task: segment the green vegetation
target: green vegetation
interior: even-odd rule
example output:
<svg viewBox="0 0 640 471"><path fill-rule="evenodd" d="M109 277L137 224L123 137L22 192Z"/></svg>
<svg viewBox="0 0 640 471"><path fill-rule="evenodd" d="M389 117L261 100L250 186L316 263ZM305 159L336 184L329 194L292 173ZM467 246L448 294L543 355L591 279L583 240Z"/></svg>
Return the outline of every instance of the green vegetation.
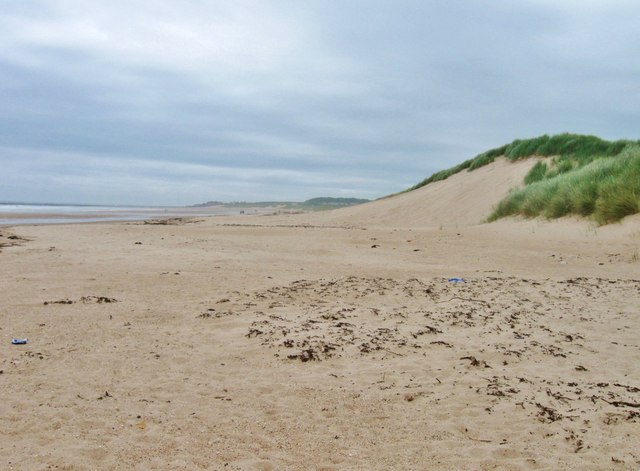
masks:
<svg viewBox="0 0 640 471"><path fill-rule="evenodd" d="M450 169L438 172L407 191L417 189L429 183L445 179L464 170L471 171L490 163L501 155L512 161L536 156L548 158L536 163L524 178L525 187L510 192L489 217L488 222L511 215L530 217L544 216L551 219L571 214L594 218L600 225L617 221L628 215L640 212L640 141L623 140L610 142L594 136L570 134L552 136L545 135L531 139L516 140L509 144L485 152Z"/></svg>
<svg viewBox="0 0 640 471"><path fill-rule="evenodd" d="M553 169L547 172L552 176L535 180L524 187L513 191L503 200L498 205L487 220L492 221L502 217L513 215L523 215L527 217L543 216L549 218L556 218L571 214L593 217L598 224L605 224L617 221L628 215L640 212L640 144L630 144L615 158L598 158L576 169L554 174ZM527 177L532 175L534 168ZM537 170L536 175L541 171Z"/></svg>
<svg viewBox="0 0 640 471"><path fill-rule="evenodd" d="M350 206L361 204L368 202L370 200L364 199L353 198L335 197L317 197L305 201L301 203L303 207L324 209L341 207Z"/></svg>
<svg viewBox="0 0 640 471"><path fill-rule="evenodd" d="M351 206L365 203L371 201L367 199L336 197L317 197L302 202L280 201L244 202L231 202L211 201L194 205L191 207L205 207L218 206L227 208L240 209L263 208L278 208L287 210L316 211Z"/></svg>
<svg viewBox="0 0 640 471"><path fill-rule="evenodd" d="M445 170L435 173L428 178L408 189L405 191L412 191L422 187L430 183L439 181L444 180L451 176L460 172L463 170L468 169L474 159L470 159L465 161L458 165L449 169Z"/></svg>
<svg viewBox="0 0 640 471"><path fill-rule="evenodd" d="M546 163L542 161L538 161L525 177L524 180L525 185L528 185L537 181L543 180L548 171L548 167Z"/></svg>
<svg viewBox="0 0 640 471"><path fill-rule="evenodd" d="M582 166L597 158L614 156L620 154L632 141L619 141L611 142L603 140L595 136L570 134L569 133L552 136L545 135L535 138L522 140L518 139L509 144L487 151L452 168L438 172L407 190L408 191L414 190L433 182L443 180L466 169L471 171L491 163L498 157L503 156L513 161L534 156L548 157L553 156L559 156L561 161L568 159L577 162ZM567 163L561 164L566 167Z"/></svg>

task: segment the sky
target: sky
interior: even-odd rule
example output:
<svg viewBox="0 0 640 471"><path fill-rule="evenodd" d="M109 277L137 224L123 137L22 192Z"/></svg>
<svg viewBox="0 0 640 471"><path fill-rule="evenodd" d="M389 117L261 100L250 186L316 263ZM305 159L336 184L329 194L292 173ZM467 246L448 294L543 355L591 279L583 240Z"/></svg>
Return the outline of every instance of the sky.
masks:
<svg viewBox="0 0 640 471"><path fill-rule="evenodd" d="M566 132L592 134L608 139L640 139L640 1L631 0L112 0L103 3L81 0L0 0L0 201L150 205L186 205L210 201L299 201L318 196L376 198L408 188L431 174L515 139Z"/></svg>

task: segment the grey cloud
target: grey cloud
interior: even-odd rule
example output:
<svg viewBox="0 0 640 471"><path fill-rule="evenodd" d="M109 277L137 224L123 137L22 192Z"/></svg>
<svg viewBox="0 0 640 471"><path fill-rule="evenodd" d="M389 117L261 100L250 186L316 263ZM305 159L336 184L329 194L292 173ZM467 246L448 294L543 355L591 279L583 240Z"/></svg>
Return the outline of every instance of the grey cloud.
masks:
<svg viewBox="0 0 640 471"><path fill-rule="evenodd" d="M387 181L369 172L359 175L336 175L330 172L311 170L294 170L287 168L254 168L246 166L215 166L189 163L146 160L80 153L40 151L15 148L0 148L0 158L5 158L9 164L2 170L6 181L5 189L16 191L25 183L33 189L33 194L45 198L62 191L72 199L83 195L85 203L100 203L107 195L111 195L110 204L134 204L149 201L159 205L186 204L206 198L212 191L228 200L264 200L264 187L273 188L273 197L283 200L302 200L308 197L303 188L310 186L331 190L332 194L351 195L360 188L359 192L371 197L376 195L367 193L369 188L387 184ZM240 198L235 192L238 187L244 189ZM135 201L127 201L133 194Z"/></svg>
<svg viewBox="0 0 640 471"><path fill-rule="evenodd" d="M302 199L327 193L374 197L401 190L436 171L518 137L569 131L597 134L607 138L638 137L638 62L633 59L640 43L636 22L640 6L630 1L553 2L546 0L480 2L398 1L367 0L294 2L236 1L203 2L133 1L95 2L44 0L8 4L0 18L0 164L15 171L0 175L0 200L43 198L56 201L124 202L129 197L145 204L224 199ZM58 155L43 166L43 155Z"/></svg>

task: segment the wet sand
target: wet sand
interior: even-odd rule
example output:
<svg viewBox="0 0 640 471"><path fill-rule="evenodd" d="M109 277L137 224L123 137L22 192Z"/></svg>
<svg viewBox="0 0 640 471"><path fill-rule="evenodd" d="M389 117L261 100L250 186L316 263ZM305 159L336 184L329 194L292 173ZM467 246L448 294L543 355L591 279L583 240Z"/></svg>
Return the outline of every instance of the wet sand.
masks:
<svg viewBox="0 0 640 471"><path fill-rule="evenodd" d="M188 217L194 218L204 216L227 216L240 214L255 215L276 213L280 211L284 212L284 208L260 206L241 208L236 208L219 205L188 207L111 207L107 209L102 209L89 206L42 206L47 210L42 210L39 205L33 206L26 205L30 210L21 212L21 205L10 205L12 210L8 212L6 206L0 205L0 227L8 227L16 225L66 224L75 223L115 222L126 221L164 221L177 218Z"/></svg>

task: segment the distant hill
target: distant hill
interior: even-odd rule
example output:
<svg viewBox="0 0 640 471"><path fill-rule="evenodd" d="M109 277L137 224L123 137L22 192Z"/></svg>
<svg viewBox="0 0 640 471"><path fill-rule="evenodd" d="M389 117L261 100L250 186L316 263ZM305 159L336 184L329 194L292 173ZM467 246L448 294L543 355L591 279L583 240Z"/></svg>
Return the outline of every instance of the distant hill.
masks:
<svg viewBox="0 0 640 471"><path fill-rule="evenodd" d="M332 197L317 197L301 202L275 201L251 202L232 202L210 201L203 203L193 205L190 207L204 207L219 206L229 208L263 208L267 207L282 208L292 210L300 210L313 211L338 208L352 206L365 203L371 201L367 199Z"/></svg>
<svg viewBox="0 0 640 471"><path fill-rule="evenodd" d="M621 140L607 141L591 135L561 134L552 136L545 135L530 139L520 139L483 153L456 166L436 173L405 191L412 191L448 178L465 170L472 171L491 163L498 157L503 157L513 162L534 157L540 159L524 177L523 186L510 192L499 202L487 219L491 221L507 216L520 215L527 217L537 217L556 218L571 214L593 218L599 225L617 221L628 215L640 213L640 141Z"/></svg>
<svg viewBox="0 0 640 471"><path fill-rule="evenodd" d="M350 198L330 197L317 197L304 201L301 205L308 207L332 208L352 206L362 204L371 201L367 199Z"/></svg>
<svg viewBox="0 0 640 471"><path fill-rule="evenodd" d="M245 208L268 207L273 207L286 206L292 204L299 204L301 203L283 202L273 201L255 202L233 201L235 202L209 201L208 202L191 205L190 207L210 207L214 206L230 208Z"/></svg>

